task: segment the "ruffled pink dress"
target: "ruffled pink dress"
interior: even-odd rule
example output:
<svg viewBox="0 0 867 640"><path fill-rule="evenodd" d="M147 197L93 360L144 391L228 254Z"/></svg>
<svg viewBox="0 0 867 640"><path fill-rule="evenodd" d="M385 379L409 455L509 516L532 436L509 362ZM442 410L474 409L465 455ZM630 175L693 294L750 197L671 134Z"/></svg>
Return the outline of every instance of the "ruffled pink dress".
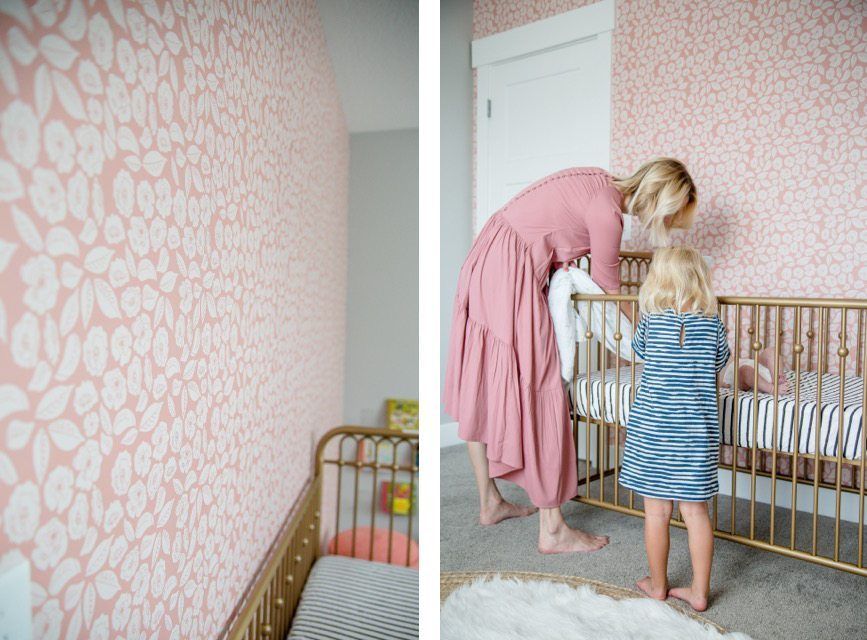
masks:
<svg viewBox="0 0 867 640"><path fill-rule="evenodd" d="M475 240L460 273L454 308L443 399L447 412L458 420L461 439L486 443L490 477L511 480L523 488L537 507L557 507L577 494L576 453L571 433L566 392L560 374L560 363L545 291L552 264L592 254L591 278L606 291L619 289L619 252L623 226L621 193L611 184L611 176L599 168L571 168L549 176L524 189L488 220Z"/></svg>

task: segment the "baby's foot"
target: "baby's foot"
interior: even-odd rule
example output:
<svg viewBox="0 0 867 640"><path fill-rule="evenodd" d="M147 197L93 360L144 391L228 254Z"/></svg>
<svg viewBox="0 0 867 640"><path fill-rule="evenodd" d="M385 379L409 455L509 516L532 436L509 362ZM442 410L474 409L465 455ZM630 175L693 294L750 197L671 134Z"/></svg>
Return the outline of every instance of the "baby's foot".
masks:
<svg viewBox="0 0 867 640"><path fill-rule="evenodd" d="M791 389L787 376L783 374L780 374L778 380L778 390L780 395L784 395L789 393Z"/></svg>
<svg viewBox="0 0 867 640"><path fill-rule="evenodd" d="M668 595L688 603L695 611L702 612L706 610L708 606L707 596L698 594L692 587L680 587L669 590Z"/></svg>
<svg viewBox="0 0 867 640"><path fill-rule="evenodd" d="M608 544L609 540L608 536L598 536L576 529L572 529L564 525L553 533L540 531L538 547L540 553L547 554L578 552L591 552L599 550Z"/></svg>
<svg viewBox="0 0 867 640"><path fill-rule="evenodd" d="M480 523L483 525L494 525L506 519L517 517L524 517L532 514L537 511L537 507L516 505L501 499L488 504L480 513Z"/></svg>
<svg viewBox="0 0 867 640"><path fill-rule="evenodd" d="M637 588L639 589L651 598L663 601L666 600L667 594L667 585L657 589L653 587L651 577L646 576L635 583Z"/></svg>

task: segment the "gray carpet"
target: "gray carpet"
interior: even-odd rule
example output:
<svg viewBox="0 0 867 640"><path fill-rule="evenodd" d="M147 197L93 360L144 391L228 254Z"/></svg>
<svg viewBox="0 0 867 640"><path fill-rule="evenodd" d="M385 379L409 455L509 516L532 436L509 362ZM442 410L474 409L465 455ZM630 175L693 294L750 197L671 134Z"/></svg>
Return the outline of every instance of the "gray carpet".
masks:
<svg viewBox="0 0 867 640"><path fill-rule="evenodd" d="M570 525L610 536L611 544L597 553L544 556L537 552L538 517L510 520L489 528L478 525L478 496L464 444L441 450L441 571L500 570L545 572L580 576L630 588L647 571L643 545L643 519L574 502L565 505L564 514ZM716 539L711 604L705 616L728 629L747 633L757 640L786 639L867 638L867 578L739 544ZM673 527L671 533L672 547L669 564L669 578L673 585L687 584L690 576L686 531ZM841 531L841 557L854 557L857 525L849 525ZM821 518L819 526L820 551L832 550L833 538L833 520ZM797 547L809 546L812 523L808 517L797 517ZM503 482L498 484L507 499L527 505L526 494L512 483ZM737 531L749 531L749 502L737 500ZM756 533L759 538L767 536L769 516L766 506L757 505ZM775 519L776 534L787 540L789 511L778 508ZM720 496L719 520L727 524L730 512L728 501ZM607 483L606 497L614 486ZM593 495L599 490L591 484Z"/></svg>

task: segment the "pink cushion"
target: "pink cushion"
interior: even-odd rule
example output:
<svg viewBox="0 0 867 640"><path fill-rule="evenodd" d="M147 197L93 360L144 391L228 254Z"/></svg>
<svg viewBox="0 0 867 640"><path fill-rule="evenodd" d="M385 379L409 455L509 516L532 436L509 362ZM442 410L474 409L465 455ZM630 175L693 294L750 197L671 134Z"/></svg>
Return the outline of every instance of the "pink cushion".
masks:
<svg viewBox="0 0 867 640"><path fill-rule="evenodd" d="M371 535L373 539L372 560L378 562L389 563L388 553L389 539L389 531L385 529L365 527L359 527L343 531L329 541L328 548L329 554L346 556L369 560L371 549ZM394 530L391 534L392 547L390 564L406 566L407 558L407 545L409 545L409 567L418 568L419 554L418 544L401 533ZM353 531L355 536L354 554L353 551Z"/></svg>

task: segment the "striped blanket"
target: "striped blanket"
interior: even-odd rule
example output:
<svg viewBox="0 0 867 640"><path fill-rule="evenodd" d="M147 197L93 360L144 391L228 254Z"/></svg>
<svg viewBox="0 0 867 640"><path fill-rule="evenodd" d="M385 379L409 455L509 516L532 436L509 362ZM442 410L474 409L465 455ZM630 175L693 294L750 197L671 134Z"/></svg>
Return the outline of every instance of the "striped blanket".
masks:
<svg viewBox="0 0 867 640"><path fill-rule="evenodd" d="M826 374L822 376L821 407L817 402L818 372L801 372L799 401L796 405L794 394L795 372L787 372L792 391L788 395L780 396L775 408L774 395L739 391L737 395L737 436L733 438L733 426L735 422L735 400L733 390L720 388L720 423L721 443L748 447L753 447L753 423L756 422L757 448L772 449L774 433L774 417L776 413L777 452L788 453L794 452L795 420L797 415L799 454L815 454L817 435L820 455L837 457L841 413L840 400L841 379L838 375ZM632 376L628 367L620 367L619 386L615 378L615 369L609 369L604 372L604 398L602 374L595 372L590 377L590 418L601 418L604 399L605 420L612 423L619 418L620 424L627 424L632 395ZM863 395L863 378L848 375L845 380L842 414L842 458L850 460L860 459L862 435L864 425L862 401ZM578 416L587 416L587 375L579 375L575 386L571 391L573 405ZM638 363L635 370L635 385L639 384L642 366Z"/></svg>
<svg viewBox="0 0 867 640"><path fill-rule="evenodd" d="M360 640L371 639L408 640L418 638L418 570L341 556L324 556L316 562L306 583L287 640L326 640L347 639Z"/></svg>

